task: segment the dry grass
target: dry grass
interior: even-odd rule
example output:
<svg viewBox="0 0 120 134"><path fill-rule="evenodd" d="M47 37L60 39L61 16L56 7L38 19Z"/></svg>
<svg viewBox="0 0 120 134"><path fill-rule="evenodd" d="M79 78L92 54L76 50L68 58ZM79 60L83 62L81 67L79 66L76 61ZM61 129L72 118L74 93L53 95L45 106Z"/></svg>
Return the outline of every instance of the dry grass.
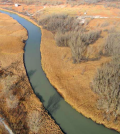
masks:
<svg viewBox="0 0 120 134"><path fill-rule="evenodd" d="M9 133L1 122L0 123L0 134L9 134Z"/></svg>
<svg viewBox="0 0 120 134"><path fill-rule="evenodd" d="M42 29L42 35L41 50L40 48L42 55L42 66L47 76L50 81L55 87L60 94L64 97L64 99L78 111L87 117L91 118L95 121L103 124L110 128L111 127L119 131L120 131L119 127L119 123L115 124L113 122L114 118L113 118L108 122L106 119L105 121L103 115L104 111L98 110L96 106L98 98L98 96L92 92L89 85L90 83L93 79L97 69L101 66L101 64L106 62L109 61L109 57L103 57L100 59L96 61L89 61L85 63L77 64L72 64L72 56L69 47L57 47L54 38L53 34L48 31ZM105 40L107 36L108 32L102 32L101 34L102 38L100 38L95 42L93 44L89 45L88 49L95 50L95 52L91 51L93 56L95 53L95 57L97 55L99 51L97 50L101 45L101 48L103 48ZM90 29L94 29L96 24L101 22L100 18L97 20L92 20L87 27L90 31ZM104 19L103 22L105 21ZM112 21L111 19L110 22Z"/></svg>
<svg viewBox="0 0 120 134"><path fill-rule="evenodd" d="M56 34L55 37L56 43L58 46L69 47L71 48L72 57L73 61L73 63L79 63L84 60L88 60L88 56L86 59L85 53L89 44L93 44L96 40L97 41L100 36L101 32L101 31L96 30L92 30L88 32L85 32L85 30L81 25L76 17L71 17L67 15L61 14L63 15L58 14L54 14L56 15L47 16L43 19L41 19L39 20L39 24L43 26L43 28L44 28Z"/></svg>
<svg viewBox="0 0 120 134"><path fill-rule="evenodd" d="M109 26L109 23L107 22L105 22L101 24L101 27L104 27Z"/></svg>
<svg viewBox="0 0 120 134"><path fill-rule="evenodd" d="M13 131L17 134L32 134L37 131L34 131L34 126L35 128L37 124L38 125L37 127L38 133L43 134L62 134L62 133L58 125L55 124L54 120L51 119L51 118L45 110L42 104L39 99L35 96L27 78L23 62L23 49L24 45L22 41L24 40L22 39L27 39L27 31L15 21L7 15L4 15L0 14L0 25L1 25L0 30L7 31L0 35L0 41L1 39L0 46L0 97L0 109L2 113L2 114L5 118ZM29 114L30 116L32 111L34 115L34 111L37 111L38 115L41 114L42 118L42 120L44 123L42 127L39 124L36 120L36 116L31 116L33 120L29 123ZM16 24L16 28L18 24L18 28L14 29L11 30L7 21L8 20L9 20L11 25ZM5 25L2 23L5 22ZM2 132L1 129L0 132Z"/></svg>
<svg viewBox="0 0 120 134"><path fill-rule="evenodd" d="M43 46L41 46L42 56L42 65L50 81L64 97L67 102L69 103L80 112L84 114L87 117L89 117L98 122L101 123L105 124L107 127L111 127L119 131L120 131L119 126L119 122L116 126L111 119L108 123L107 121L103 119L103 114L101 110L96 109L96 104L98 97L98 96L93 93L89 88L89 84L92 80L95 74L97 68L103 63L109 60L107 57L103 57L98 61L93 61L85 63L81 63L81 65L77 64L76 65L72 64L70 49L70 48L66 47L66 48L59 47L59 49L55 44L55 42L53 38L53 35L47 31L43 30L42 30L44 34L43 35L42 42ZM67 5L67 7L48 7L40 14L41 18L45 15L52 14L55 12L58 13L64 13L72 15L70 16L77 15L83 15L85 11L86 13L87 11L87 15L91 15L112 16L118 16L119 10L113 9L109 10L107 9L102 5L92 6L94 5L81 5L78 7L71 7ZM92 55L96 55L98 52L97 48L98 49L103 43L104 45L104 40L107 34L107 32L102 32L102 38L98 39L95 44L89 45L88 50L91 48L91 50L95 49L95 52L92 52ZM93 20L88 24L87 28L93 30L97 24L101 24L101 23L104 19L98 20L100 19L95 19L97 20ZM35 8L33 7L31 11L32 12L33 12Z"/></svg>
<svg viewBox="0 0 120 134"><path fill-rule="evenodd" d="M34 111L31 111L28 115L27 119L27 123L30 129L30 131L32 131L34 133L38 133L38 132L40 128L41 126L42 128L42 120L45 120L41 118L43 118L40 112L38 111L32 110Z"/></svg>
<svg viewBox="0 0 120 134"><path fill-rule="evenodd" d="M118 16L119 14L119 9L113 9L109 10L102 5L95 5L97 6L91 5L80 5L73 7L71 7L71 6L67 4L68 5L61 5L53 6L49 6L45 5L46 7L45 9L38 14L38 16L42 18L43 17L46 15L55 14L53 13L60 14L58 13L64 14L68 14L72 16L75 15L84 15L84 12L87 12L87 15L94 15L109 16ZM29 8L29 13L34 13L38 10L42 9L44 7L38 3L37 5L28 5L30 6L23 4L21 4L23 5L16 8L14 5L1 5L1 7L5 7L10 8L14 10L19 12L23 12L25 13ZM36 18L36 16L33 17Z"/></svg>

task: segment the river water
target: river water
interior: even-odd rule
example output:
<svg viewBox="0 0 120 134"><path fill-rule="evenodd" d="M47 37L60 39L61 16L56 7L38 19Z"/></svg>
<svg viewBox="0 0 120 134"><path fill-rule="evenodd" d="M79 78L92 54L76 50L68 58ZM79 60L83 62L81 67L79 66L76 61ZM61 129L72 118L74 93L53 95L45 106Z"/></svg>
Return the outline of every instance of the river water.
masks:
<svg viewBox="0 0 120 134"><path fill-rule="evenodd" d="M34 91L37 96L42 102L44 106L49 113L54 119L56 122L66 134L119 134L119 133L113 130L107 128L102 125L97 124L90 119L86 118L75 110L67 103L64 100L57 92L52 85L51 85L46 77L46 76L42 69L41 64L40 44L41 40L41 32L40 28L36 26L27 20L13 13L11 13L4 11L0 11L1 12L7 14L17 21L27 29L28 33L28 39L26 42L24 58L25 65L26 69L29 79Z"/></svg>

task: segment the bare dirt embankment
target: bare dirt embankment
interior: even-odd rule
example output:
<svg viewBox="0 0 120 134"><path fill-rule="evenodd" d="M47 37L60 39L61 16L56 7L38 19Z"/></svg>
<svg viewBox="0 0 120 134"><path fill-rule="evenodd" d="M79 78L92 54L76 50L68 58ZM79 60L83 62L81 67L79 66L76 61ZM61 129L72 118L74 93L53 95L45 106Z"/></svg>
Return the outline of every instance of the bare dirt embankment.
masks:
<svg viewBox="0 0 120 134"><path fill-rule="evenodd" d="M1 117L5 119L5 120L9 125L13 132L17 134L31 134L35 133L46 134L62 134L62 133L58 125L57 126L52 118L48 115L39 99L36 97L29 83L25 70L23 60L23 55L24 51L23 49L25 44L22 42L28 38L26 29L21 26L18 22L7 15L3 14L0 13L0 111ZM0 123L0 133L4 134L7 133L2 123Z"/></svg>

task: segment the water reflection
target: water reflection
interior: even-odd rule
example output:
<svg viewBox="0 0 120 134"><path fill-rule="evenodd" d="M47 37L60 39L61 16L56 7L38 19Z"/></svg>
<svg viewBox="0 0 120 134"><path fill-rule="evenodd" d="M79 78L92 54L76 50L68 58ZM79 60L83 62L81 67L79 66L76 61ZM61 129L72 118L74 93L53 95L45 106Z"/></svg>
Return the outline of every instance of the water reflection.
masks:
<svg viewBox="0 0 120 134"><path fill-rule="evenodd" d="M61 100L62 99L60 95L56 92L52 97L50 97L49 101L48 99L48 104L46 108L51 114L52 114L59 109L60 106L59 103Z"/></svg>
<svg viewBox="0 0 120 134"><path fill-rule="evenodd" d="M30 70L29 72L28 70L29 77L32 77L33 75L36 71L37 70Z"/></svg>
<svg viewBox="0 0 120 134"><path fill-rule="evenodd" d="M38 98L39 98L42 103L45 102L45 101L42 96L38 93L35 93Z"/></svg>

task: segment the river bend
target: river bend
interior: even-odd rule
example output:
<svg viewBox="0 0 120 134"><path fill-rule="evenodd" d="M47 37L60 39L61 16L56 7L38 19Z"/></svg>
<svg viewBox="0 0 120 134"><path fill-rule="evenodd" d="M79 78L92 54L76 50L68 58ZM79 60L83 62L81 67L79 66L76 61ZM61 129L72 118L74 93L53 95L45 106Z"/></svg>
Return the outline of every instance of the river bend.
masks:
<svg viewBox="0 0 120 134"><path fill-rule="evenodd" d="M46 77L46 76L42 69L41 64L40 44L41 40L41 32L40 28L36 26L27 20L13 13L11 13L4 11L0 11L1 12L7 14L17 21L27 29L28 33L28 39L26 42L24 57L25 66L29 79L34 91L37 96L42 102L44 106L48 111L57 123L62 129L65 133L70 134L119 134L119 133L113 130L111 130L107 128L102 125L97 124L90 119L85 118L85 117L72 108L69 104L65 102L63 98L59 95L52 85L51 85Z"/></svg>

